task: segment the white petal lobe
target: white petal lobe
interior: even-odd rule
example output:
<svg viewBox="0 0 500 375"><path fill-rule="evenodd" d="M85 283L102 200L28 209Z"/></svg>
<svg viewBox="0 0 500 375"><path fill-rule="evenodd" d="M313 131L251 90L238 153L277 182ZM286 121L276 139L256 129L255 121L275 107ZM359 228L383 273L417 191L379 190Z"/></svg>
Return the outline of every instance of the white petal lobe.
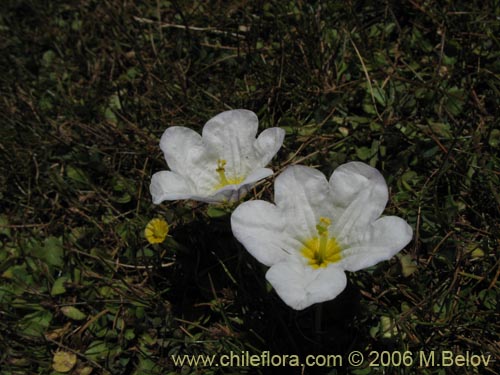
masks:
<svg viewBox="0 0 500 375"><path fill-rule="evenodd" d="M301 310L306 308L314 304L333 299L345 289L347 283L345 274L341 268L333 267L322 268L314 270L296 261L284 261L271 267L266 274L266 279L268 280L285 303L294 309Z"/></svg>
<svg viewBox="0 0 500 375"><path fill-rule="evenodd" d="M348 271L357 271L364 268L370 267L382 261L388 260L401 250L411 241L413 234L412 228L403 219L393 216L387 216L377 220L364 232L359 234L357 241L348 245L343 253L342 266Z"/></svg>
<svg viewBox="0 0 500 375"><path fill-rule="evenodd" d="M324 216L329 211L329 186L324 175L320 172L312 168L298 165L289 167L276 178L275 185L275 197L276 205L282 210L288 221L288 229L290 233L294 233L301 237L310 237L315 235L317 222L320 216Z"/></svg>
<svg viewBox="0 0 500 375"><path fill-rule="evenodd" d="M256 151L259 164L263 167L267 165L282 146L285 134L285 130L278 128L269 128L262 132L254 143L254 147Z"/></svg>
<svg viewBox="0 0 500 375"><path fill-rule="evenodd" d="M220 113L207 122L204 127L201 136L193 130L185 127L175 126L168 128L161 137L160 145L171 173L176 175L163 174L152 179L150 188L155 204L165 200L191 199L209 203L232 202L237 201L247 193L251 186L259 180L272 174L272 170L264 168L283 144L284 130L276 128L267 129L256 139L258 127L258 117L249 110L239 109Z"/></svg>
<svg viewBox="0 0 500 375"><path fill-rule="evenodd" d="M286 250L287 246L284 232L285 228L285 220L276 206L270 203L263 201L248 201L239 205L233 213L231 217L231 225L233 234L240 243L260 262L268 266L270 266L286 258L287 255Z"/></svg>
<svg viewBox="0 0 500 375"><path fill-rule="evenodd" d="M349 241L349 237L354 233L366 230L367 226L374 220L380 216L384 209L388 199L388 191L386 183L379 171L363 163L357 162L351 162L340 166L335 170L330 179L331 195L331 201L338 208L334 228L334 232L341 241Z"/></svg>
<svg viewBox="0 0 500 375"><path fill-rule="evenodd" d="M256 259L270 267L266 274L267 279L284 302L293 309L301 310L315 304L335 298L346 286L346 271L356 271L389 259L406 246L412 240L413 230L403 219L393 216L379 218L388 200L388 190L383 176L375 169L363 163L351 162L337 168L328 182L323 174L314 169L303 166L290 166L275 179L275 205L260 201L252 201L240 206L232 215L232 226L234 235Z"/></svg>
<svg viewBox="0 0 500 375"><path fill-rule="evenodd" d="M154 174L150 185L150 191L154 204L159 204L165 200L182 199L188 199L195 194L192 186L188 180L182 176L174 172L168 171L161 171Z"/></svg>

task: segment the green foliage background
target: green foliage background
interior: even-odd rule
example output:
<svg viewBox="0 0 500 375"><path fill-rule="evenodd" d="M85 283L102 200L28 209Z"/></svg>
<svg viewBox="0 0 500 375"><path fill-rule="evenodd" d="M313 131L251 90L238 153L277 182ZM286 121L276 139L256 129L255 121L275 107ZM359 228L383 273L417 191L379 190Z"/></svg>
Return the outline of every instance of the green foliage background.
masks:
<svg viewBox="0 0 500 375"><path fill-rule="evenodd" d="M499 322L500 144L500 5L498 1L274 1L95 1L6 0L0 11L1 87L0 168L0 374L51 374L54 352L65 351L78 354L72 374L269 373L267 368L176 368L169 357L173 354L186 354L271 351L276 354L345 354L351 351L450 351L500 356ZM148 190L151 174L167 167L157 143L164 129L175 124L199 130L210 117L229 108L249 108L258 114L262 129L277 125L288 131L284 146L272 163L276 172L295 162L315 166L328 175L343 162L361 159L382 171L392 194L386 213L404 217L415 229L415 238L400 255L369 270L349 275L350 285L340 297L323 305L321 327L314 307L301 312L290 311L264 282L265 269L249 256L231 236L228 213L193 202L172 202L153 207ZM293 373L411 374L499 373L492 364L487 368L419 368L416 364L407 367L295 369ZM152 217L164 217L171 225L171 236L164 244L150 246L143 237L144 226ZM252 196L273 200L271 179L255 189Z"/></svg>

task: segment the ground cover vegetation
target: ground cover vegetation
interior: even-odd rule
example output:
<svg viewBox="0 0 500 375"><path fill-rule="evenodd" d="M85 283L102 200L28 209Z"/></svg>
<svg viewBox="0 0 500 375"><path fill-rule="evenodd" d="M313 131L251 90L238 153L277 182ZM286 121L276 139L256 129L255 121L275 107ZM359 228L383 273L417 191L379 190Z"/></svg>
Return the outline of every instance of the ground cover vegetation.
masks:
<svg viewBox="0 0 500 375"><path fill-rule="evenodd" d="M219 354L246 351L252 354L345 354L357 349L368 356L362 367L287 369L287 373L420 374L498 373L498 367L420 367L416 364L368 368L370 351L477 353L500 358L499 321L500 145L500 5L498 1L278 1L272 0L244 1L158 1L90 0L66 1L6 0L0 9L0 157L0 374L195 374L268 373L270 368L174 366L171 354ZM382 172L391 192L386 214L404 218L414 229L414 240L396 257L364 271L348 274L348 288L335 300L297 312L287 307L264 281L265 267L252 258L231 235L229 209L192 201L175 201L153 206L149 192L150 176L166 167L158 142L165 128L176 124L200 131L206 121L224 109L247 108L258 114L261 129L278 126L286 130L285 143L270 165L277 174L292 163L316 167L328 176L345 161L364 161ZM163 243L149 244L143 234L147 223L155 217L169 222L169 236ZM254 188L245 199L273 199L273 176Z"/></svg>

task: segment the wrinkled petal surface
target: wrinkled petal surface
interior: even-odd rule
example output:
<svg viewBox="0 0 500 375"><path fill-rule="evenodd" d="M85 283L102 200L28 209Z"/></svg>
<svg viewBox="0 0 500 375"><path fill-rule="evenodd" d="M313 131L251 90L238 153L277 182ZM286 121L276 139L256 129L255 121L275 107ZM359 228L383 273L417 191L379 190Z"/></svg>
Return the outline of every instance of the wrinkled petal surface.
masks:
<svg viewBox="0 0 500 375"><path fill-rule="evenodd" d="M254 149L256 153L256 163L262 167L265 167L279 150L283 144L285 133L284 129L274 127L274 128L265 129L259 136L254 143Z"/></svg>
<svg viewBox="0 0 500 375"><path fill-rule="evenodd" d="M342 267L348 271L357 271L364 268L370 267L382 261L388 260L406 246L411 240L413 236L412 228L403 219L393 216L387 216L379 219L369 226L365 231L358 233L358 238L356 242L347 245L342 254L343 259L341 261Z"/></svg>
<svg viewBox="0 0 500 375"><path fill-rule="evenodd" d="M368 225L381 215L386 205L388 198L388 189L385 180L378 170L360 162L350 162L340 166L335 170L330 179L331 195L330 199L337 208L334 220L333 232L340 241L349 241L348 239L352 234L366 229Z"/></svg>
<svg viewBox="0 0 500 375"><path fill-rule="evenodd" d="M344 271L340 268L334 265L324 268L314 269L305 266L299 262L295 261L286 261L274 265L266 272L266 277L282 300L290 307L297 310L301 310L313 304L333 299L345 289L347 281Z"/></svg>
<svg viewBox="0 0 500 375"><path fill-rule="evenodd" d="M329 192L329 185L324 175L315 169L303 166L297 165L286 168L275 180L275 202L286 218L288 223L287 230L290 235L295 235L299 238L307 238L316 235L316 225L320 217L330 215L333 208L330 203Z"/></svg>
<svg viewBox="0 0 500 375"><path fill-rule="evenodd" d="M260 262L268 266L270 266L283 260L287 257L287 236L285 232L286 223L286 219L275 205L261 200L244 202L236 208L231 217L231 225L234 237L246 248L246 250Z"/></svg>
<svg viewBox="0 0 500 375"><path fill-rule="evenodd" d="M384 178L377 170L363 163L351 162L337 168L328 182L323 174L314 169L303 166L288 167L275 181L275 205L261 201L248 201L233 213L232 226L234 235L256 259L270 268L265 276L286 304L295 309L300 310L313 304L335 298L346 286L346 277L344 271L356 271L389 259L407 245L412 239L412 229L403 219L393 216L379 218L388 200L388 190ZM316 259L323 259L328 241L321 243L324 233L337 244L338 248L338 257L326 263L316 263ZM313 255L303 252L307 248Z"/></svg>
<svg viewBox="0 0 500 375"><path fill-rule="evenodd" d="M238 185L243 186L252 185L254 184L258 181L270 176L274 173L273 172L272 170L268 168L260 168L256 170L255 170L249 174L241 184Z"/></svg>
<svg viewBox="0 0 500 375"><path fill-rule="evenodd" d="M176 173L189 180L193 188L192 194L202 191L206 191L217 184L217 176L214 172L217 167L217 155L212 152L203 144L201 136L193 130L185 127L174 126L167 129L162 136L160 142L160 147L164 154L167 163L171 171Z"/></svg>
<svg viewBox="0 0 500 375"><path fill-rule="evenodd" d="M175 172L169 171L161 171L154 174L151 181L150 190L154 204L158 204L165 200L189 199L189 198L197 193L189 180Z"/></svg>
<svg viewBox="0 0 500 375"><path fill-rule="evenodd" d="M255 162L253 146L256 136L258 128L258 119L255 113L247 110L234 110L220 113L206 123L203 129L202 136L206 144L218 154L220 158L227 161L227 172L228 176L235 175L239 173L248 174L253 168Z"/></svg>
<svg viewBox="0 0 500 375"><path fill-rule="evenodd" d="M153 203L158 204L164 200L187 199L192 199L209 203L237 200L245 194L255 182L272 174L272 170L265 167L283 144L284 129L272 128L264 130L256 140L258 121L257 116L251 111L240 109L223 112L208 121L203 128L202 136L189 128L174 126L167 129L162 136L160 145L172 175L163 174L155 177L152 181L150 189L153 196ZM219 169L223 161L222 178Z"/></svg>
<svg viewBox="0 0 500 375"><path fill-rule="evenodd" d="M244 197L249 190L256 182L273 174L272 170L268 168L261 168L254 171L242 182L238 184L227 185L215 191L210 195L203 195L203 196L194 194L187 199L191 199L208 203L214 203L226 201L231 202L237 201Z"/></svg>

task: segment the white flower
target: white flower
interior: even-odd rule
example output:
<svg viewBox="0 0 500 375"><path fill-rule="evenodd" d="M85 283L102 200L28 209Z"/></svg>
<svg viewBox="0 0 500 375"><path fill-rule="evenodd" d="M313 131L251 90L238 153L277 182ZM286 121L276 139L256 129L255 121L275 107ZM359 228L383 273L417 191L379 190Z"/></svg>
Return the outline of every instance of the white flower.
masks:
<svg viewBox="0 0 500 375"><path fill-rule="evenodd" d="M275 181L275 204L259 200L244 202L232 213L231 222L233 234L258 261L270 267L266 274L266 278L286 304L298 311L313 304L332 299L342 292L346 285L345 271L356 271L389 259L409 243L412 237L412 229L403 219L393 216L379 217L385 208L388 198L388 190L384 178L376 169L359 162L350 162L337 168L328 182L323 174L315 169L303 166L289 166Z"/></svg>
<svg viewBox="0 0 500 375"><path fill-rule="evenodd" d="M205 124L201 136L190 128L175 126L168 128L161 138L160 145L170 170L155 173L152 177L150 189L154 205L166 200L191 199L211 203L238 200L257 181L269 176L273 173L271 169L265 167L282 145L285 133L283 129L271 128L264 130L256 140L258 121L256 114L248 110L239 109L220 113Z"/></svg>

